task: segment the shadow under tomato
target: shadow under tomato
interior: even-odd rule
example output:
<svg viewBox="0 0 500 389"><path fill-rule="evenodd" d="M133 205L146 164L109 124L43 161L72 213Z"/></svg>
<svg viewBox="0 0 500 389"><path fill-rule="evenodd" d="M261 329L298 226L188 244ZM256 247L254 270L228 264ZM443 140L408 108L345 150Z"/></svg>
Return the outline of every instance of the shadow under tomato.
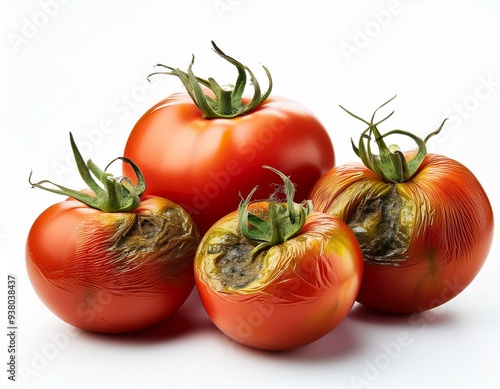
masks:
<svg viewBox="0 0 500 389"><path fill-rule="evenodd" d="M357 329L352 326L348 317L328 334L316 341L307 345L292 350L274 351L263 350L245 346L232 341L234 347L238 347L241 351L261 357L276 360L296 361L301 363L316 363L319 361L327 361L344 358L349 355L358 353L362 346L360 337L356 336Z"/></svg>
<svg viewBox="0 0 500 389"><path fill-rule="evenodd" d="M410 328L423 328L428 326L435 327L448 324L456 320L456 316L453 310L439 307L435 309L415 314L393 314L381 312L356 303L346 318L333 330L322 338L308 345L293 350L283 351L269 351L254 349L250 349L252 353L259 354L272 359L286 359L284 360L316 363L320 361L328 361L345 358L356 354L360 354L365 346L364 342L366 330L371 326ZM242 348L249 349L241 344Z"/></svg>
<svg viewBox="0 0 500 389"><path fill-rule="evenodd" d="M125 333L111 334L83 331L86 336L102 338L109 342L125 343L154 344L170 341L197 333L207 331L213 331L215 327L206 314L199 298L196 288L194 288L191 294L186 301L173 315L161 322L151 327L142 330Z"/></svg>
<svg viewBox="0 0 500 389"><path fill-rule="evenodd" d="M383 326L413 326L422 323L428 324L434 326L444 325L456 320L455 312L448 306L442 306L429 310L418 313L406 314L388 313L376 310L357 303L353 308L349 315L351 319L357 322Z"/></svg>
<svg viewBox="0 0 500 389"><path fill-rule="evenodd" d="M310 344L295 350L289 352L288 358L296 360L317 362L319 360L332 360L345 358L349 355L357 353L363 347L361 338L356 334L357 330L352 324L349 316L347 316L336 328L322 338Z"/></svg>

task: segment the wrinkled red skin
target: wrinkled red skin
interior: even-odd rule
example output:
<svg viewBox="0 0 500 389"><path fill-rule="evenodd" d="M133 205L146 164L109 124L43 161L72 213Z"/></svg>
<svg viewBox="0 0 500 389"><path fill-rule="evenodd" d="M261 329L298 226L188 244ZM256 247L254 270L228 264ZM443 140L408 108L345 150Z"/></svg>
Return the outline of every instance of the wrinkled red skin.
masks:
<svg viewBox="0 0 500 389"><path fill-rule="evenodd" d="M142 249L131 245L119 247L118 240L126 233L137 214L150 215L160 215L168 209L180 207L165 199L151 197L141 201L140 207L130 213L106 213L89 207L78 201L72 199L55 204L42 212L31 227L26 244L26 265L30 280L37 294L47 307L61 319L74 326L85 330L109 333L134 331L149 327L163 320L177 310L188 297L194 286L192 263L199 238L196 228L187 213L181 210L185 218L184 237L178 242L172 239L170 244L162 245L154 241L154 236ZM180 242L185 242L181 249Z"/></svg>
<svg viewBox="0 0 500 389"><path fill-rule="evenodd" d="M260 183L259 189L255 194L255 199L267 199L274 190L270 185L276 182L276 174L261 167L267 165L279 170L291 178L296 185L295 201L303 201L318 178L334 165L334 151L329 135L320 122L307 109L288 99L276 97L270 98L248 114L231 119L204 119L201 112L185 92L171 96L153 107L140 118L130 134L123 155L134 161L144 174L147 183L146 193L171 199L188 211L193 218L202 235L219 219L237 208L240 200L239 193L248 194L256 182ZM128 164L123 165L124 176L135 177Z"/></svg>
<svg viewBox="0 0 500 389"><path fill-rule="evenodd" d="M414 205L414 225L409 246L405 254L397 258L388 258L383 264L366 260L362 286L357 300L368 307L392 313L411 313L423 311L436 307L452 299L469 285L481 269L488 255L493 240L494 222L492 208L484 190L472 172L456 161L440 155L428 154L422 163L415 176L407 182L395 184L384 183L376 174L361 164L349 164L333 168L320 179L311 192L310 197L316 210L328 213L348 222L355 209L366 196L373 196L379 186L395 185L399 195Z"/></svg>
<svg viewBox="0 0 500 389"><path fill-rule="evenodd" d="M363 269L363 258L361 250L353 234L343 222L326 214L314 212L310 215L300 233L282 244L274 246L265 253L265 264L258 281L243 288L235 289L228 287L222 289L213 281L217 276L217 267L213 268L216 258L211 254L225 236L235 234L241 237L237 223L237 211L219 220L203 238L195 258L195 278L201 301L213 323L230 338L244 345L267 350L287 350L303 346L319 339L336 327L346 316L354 304L360 285ZM259 207L267 207L267 203L254 203L249 205L251 211Z"/></svg>

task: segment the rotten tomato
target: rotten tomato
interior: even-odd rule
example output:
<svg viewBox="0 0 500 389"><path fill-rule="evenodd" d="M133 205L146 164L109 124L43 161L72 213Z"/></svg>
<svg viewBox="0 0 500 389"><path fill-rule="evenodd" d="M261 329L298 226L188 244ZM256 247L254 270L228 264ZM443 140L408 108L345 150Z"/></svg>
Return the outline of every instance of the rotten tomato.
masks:
<svg viewBox="0 0 500 389"><path fill-rule="evenodd" d="M398 313L412 313L434 308L452 299L466 288L478 274L488 255L493 237L493 212L488 197L480 183L469 169L457 161L442 155L427 153L426 143L429 138L439 133L445 122L439 128L424 139L402 130L394 130L381 135L377 126L391 115L374 124L375 110L370 123L346 111L369 126L361 135L358 146L353 144L353 148L364 164L354 163L337 166L322 176L309 195L317 210L339 217L352 229L363 251L365 262L365 269L358 301L367 306L384 311ZM410 137L418 146L416 151L403 153L395 146L387 146L385 142L389 135L400 135ZM373 152L370 143L373 139L379 151L378 155Z"/></svg>
<svg viewBox="0 0 500 389"><path fill-rule="evenodd" d="M227 336L244 345L267 350L284 350L303 346L319 339L336 327L347 315L354 303L360 286L363 268L363 258L361 250L353 234L344 222L333 216L313 211L309 200L298 204L293 201L295 189L289 178L273 168L268 168L283 177L286 199L273 197L266 201L250 202L254 189L246 199L242 199L238 210L227 215L214 224L202 239L195 258L195 280L202 303L214 324Z"/></svg>
<svg viewBox="0 0 500 389"><path fill-rule="evenodd" d="M113 333L139 330L159 323L178 309L188 297L194 286L193 259L199 240L199 233L188 213L178 205L169 200L155 196L141 198L145 185L141 172L131 160L119 158L131 165L139 183L135 186L128 178L114 177L109 173L100 169L90 160L85 164L71 136L71 143L80 173L92 191L76 191L45 181L34 183L30 182L32 186L71 197L65 201L54 204L41 213L30 229L26 245L26 264L29 277L35 291L46 306L61 319L72 325L85 330ZM99 179L103 185L98 184L91 175Z"/></svg>

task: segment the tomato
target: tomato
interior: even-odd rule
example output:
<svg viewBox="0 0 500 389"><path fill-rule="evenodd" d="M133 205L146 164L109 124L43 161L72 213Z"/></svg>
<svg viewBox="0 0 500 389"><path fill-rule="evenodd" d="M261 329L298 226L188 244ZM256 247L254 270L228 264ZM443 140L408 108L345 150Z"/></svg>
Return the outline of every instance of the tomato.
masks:
<svg viewBox="0 0 500 389"><path fill-rule="evenodd" d="M357 163L347 164L333 168L322 177L311 191L310 198L318 210L338 217L349 225L359 242L364 254L365 264L363 280L357 300L368 307L392 313L410 313L424 311L438 306L452 299L467 287L479 272L488 255L493 240L493 213L488 197L473 173L462 164L445 156L426 153L425 141L403 131L394 131L381 136L372 118L369 127L362 135L359 147L354 147L367 166ZM416 153L403 153L387 147L384 142L385 137L391 133L411 136L420 147ZM368 140L374 135L381 155L375 157L363 143ZM430 136L437 134L442 126Z"/></svg>
<svg viewBox="0 0 500 389"><path fill-rule="evenodd" d="M346 316L354 303L360 286L363 267L363 258L361 250L352 232L341 220L330 215L314 211L306 205L292 202L282 203L273 200L248 203L253 191L240 208L217 221L203 237L195 257L195 280L203 306L214 324L227 336L244 345L267 350L285 350L303 346L319 339L336 327ZM287 189L287 199L293 198L293 186ZM296 211L291 215L290 209Z"/></svg>
<svg viewBox="0 0 500 389"><path fill-rule="evenodd" d="M199 234L189 214L178 205L169 200L158 197L144 197L130 210L104 212L73 198L55 204L43 211L33 224L28 234L26 246L26 263L28 274L35 291L46 306L61 319L72 325L85 330L112 333L140 330L160 322L179 308L187 298L194 287L193 260L199 240ZM119 193L118 204L126 203L123 199L132 187L123 186L105 173L106 182ZM56 185L57 189L53 190L43 186L46 180L32 186L64 194L67 189ZM87 193L73 193L75 197L88 201L88 197L97 198Z"/></svg>
<svg viewBox="0 0 500 389"><path fill-rule="evenodd" d="M326 130L315 116L308 110L292 100L280 97L268 97L271 90L271 78L269 90L261 96L259 84L251 72L252 84L256 89L253 99L241 97L246 80L245 71L250 71L238 62L222 53L215 45L217 53L237 67L239 76L233 89L212 87L209 91L209 81L198 79L191 85L194 77L190 65L189 74L173 68L168 74L177 75L185 84L188 93L175 94L156 104L139 119L127 140L124 155L135 162L141 169L148 184L146 193L168 198L182 206L190 213L203 235L213 223L223 216L237 208L239 201L238 192L249 193L255 181L262 185L256 194L257 198L266 199L272 191L269 186L274 180L273 174L262 169L261 165L272 165L293 178L297 186L297 199L305 200L310 190L319 177L334 165L334 153L332 143ZM124 175L130 174L130 167L124 164ZM226 100L231 102L230 107L223 107Z"/></svg>

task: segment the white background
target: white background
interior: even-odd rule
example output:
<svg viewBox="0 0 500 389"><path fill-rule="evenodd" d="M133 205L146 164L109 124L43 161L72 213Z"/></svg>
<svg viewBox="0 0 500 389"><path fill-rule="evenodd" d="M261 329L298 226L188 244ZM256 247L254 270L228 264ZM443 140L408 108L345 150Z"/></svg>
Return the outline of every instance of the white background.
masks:
<svg viewBox="0 0 500 389"><path fill-rule="evenodd" d="M398 97L385 112L397 111L382 130L405 128L423 137L439 126L444 117L451 118L440 136L429 142L430 150L459 160L476 174L489 196L496 214L499 210L498 145L500 126L500 1L363 2L359 1L79 1L0 1L0 94L1 98L0 129L0 243L1 263L0 334L6 332L7 272L18 276L18 383L6 380L7 335L0 336L0 388L19 388L291 388L500 388L500 305L499 248L497 239L481 272L465 292L444 306L414 318L376 314L357 305L341 325L321 340L292 352L270 353L243 347L227 339L209 321L195 292L170 321L135 335L105 336L72 329L46 309L33 292L24 268L24 243L32 222L47 207L63 198L30 188L27 175L33 167L35 180L46 178L77 188L83 186L70 160L68 132L72 131L84 154L102 165L122 153L127 136L135 122L151 105L181 88L177 79L161 76L145 82L157 62L186 69L192 54L197 55L194 70L203 78L213 74L222 83L233 82L236 74L211 51L210 39L215 41L224 51L253 68L258 77L265 77L259 66L264 63L274 75L274 94L287 96L310 108L330 131L339 165L356 159L349 142L364 126L341 111L339 103L367 119L377 106L397 93Z"/></svg>

